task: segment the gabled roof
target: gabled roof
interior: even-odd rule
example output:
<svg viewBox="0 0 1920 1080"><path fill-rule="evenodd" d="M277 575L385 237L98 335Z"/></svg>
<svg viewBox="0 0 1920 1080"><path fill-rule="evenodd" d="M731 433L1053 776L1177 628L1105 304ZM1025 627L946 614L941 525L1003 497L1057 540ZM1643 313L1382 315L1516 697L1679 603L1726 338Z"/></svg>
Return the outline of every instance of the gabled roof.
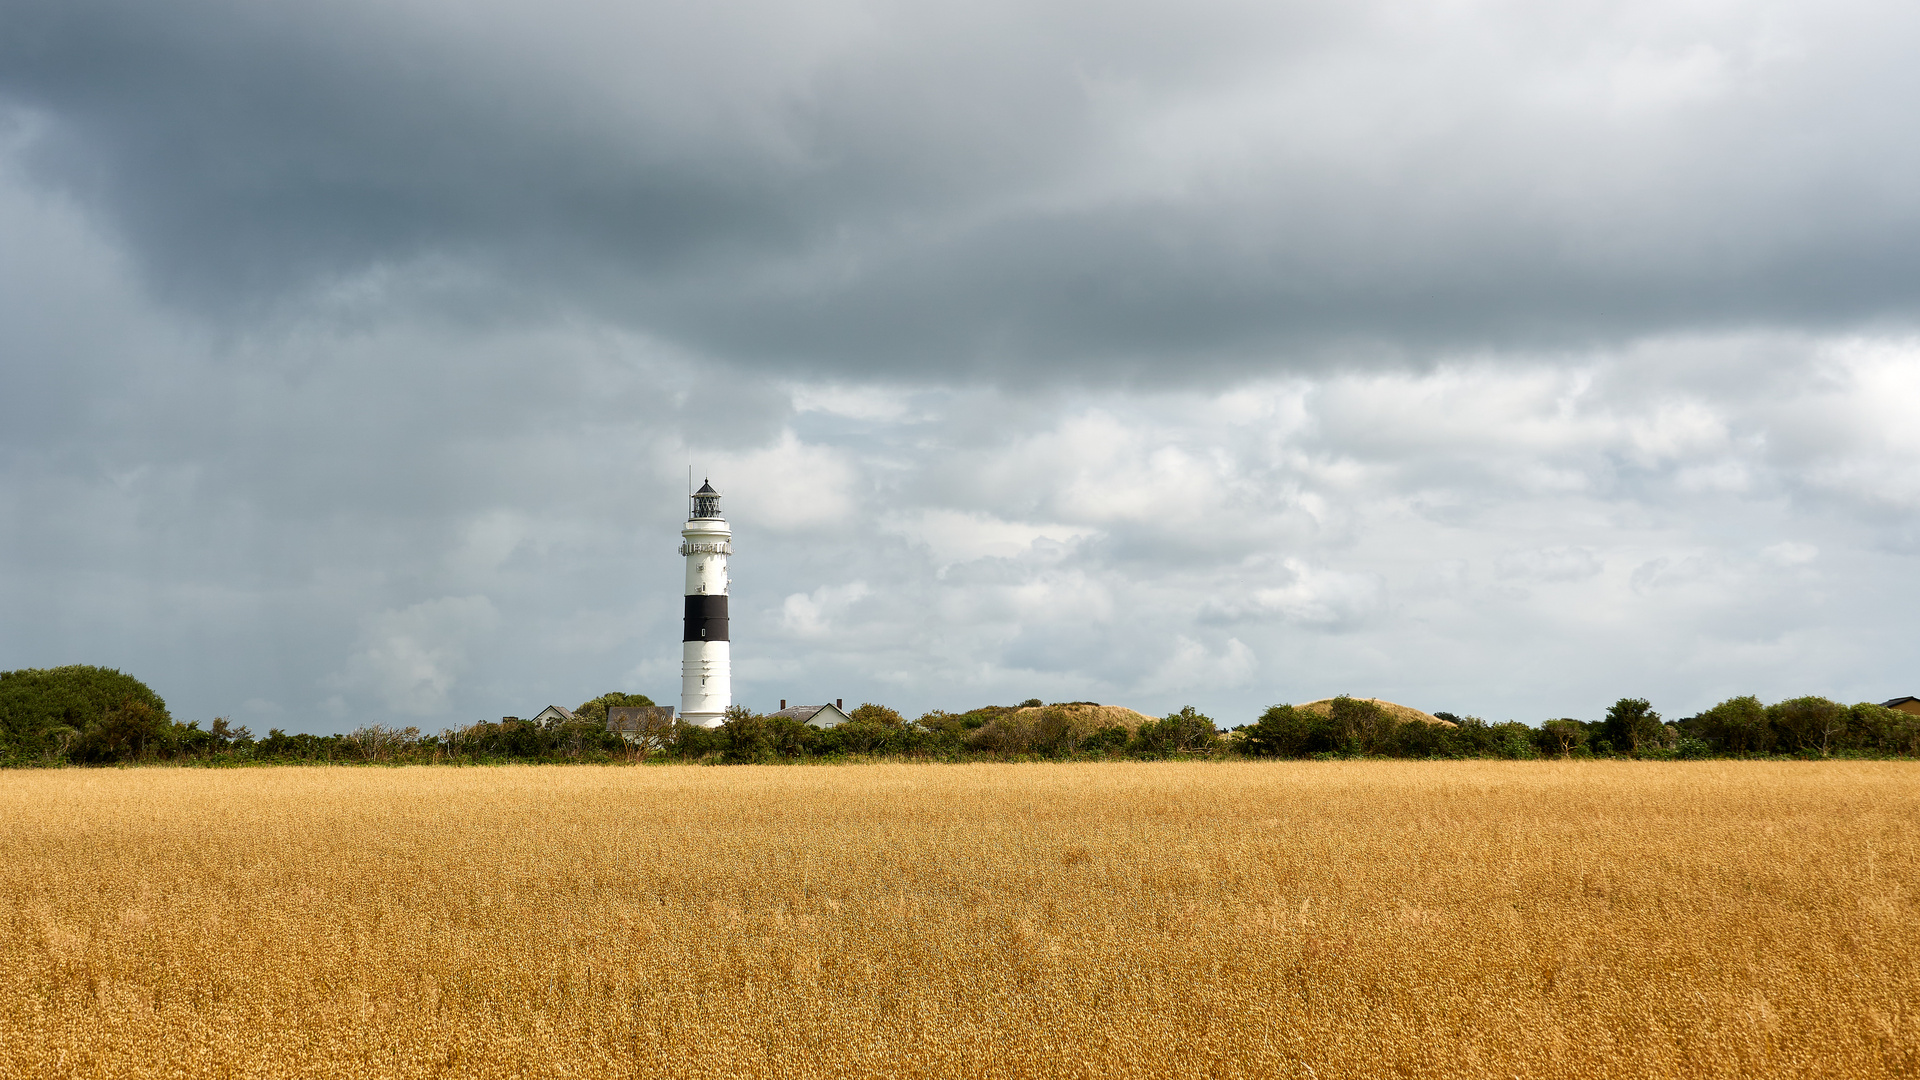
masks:
<svg viewBox="0 0 1920 1080"><path fill-rule="evenodd" d="M549 705L530 719L536 722L545 722L551 720L572 721L576 718L571 710L555 705Z"/></svg>
<svg viewBox="0 0 1920 1080"><path fill-rule="evenodd" d="M1920 701L1920 699L1913 696L1903 696L1881 703L1884 708L1897 708L1905 703Z"/></svg>
<svg viewBox="0 0 1920 1080"><path fill-rule="evenodd" d="M799 705L780 710L769 715L779 716L794 719L813 726L823 728L832 727L848 721L850 717L840 709L830 703L822 705Z"/></svg>

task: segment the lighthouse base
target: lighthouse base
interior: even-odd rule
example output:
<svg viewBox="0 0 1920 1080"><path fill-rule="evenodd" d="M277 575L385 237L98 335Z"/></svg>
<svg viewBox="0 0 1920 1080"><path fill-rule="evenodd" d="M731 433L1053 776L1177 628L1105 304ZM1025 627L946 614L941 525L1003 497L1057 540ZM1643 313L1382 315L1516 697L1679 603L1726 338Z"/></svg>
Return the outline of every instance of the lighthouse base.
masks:
<svg viewBox="0 0 1920 1080"><path fill-rule="evenodd" d="M704 727L717 727L722 723L726 709L731 705L730 666L730 641L685 641L683 645L682 686L680 717L686 723Z"/></svg>

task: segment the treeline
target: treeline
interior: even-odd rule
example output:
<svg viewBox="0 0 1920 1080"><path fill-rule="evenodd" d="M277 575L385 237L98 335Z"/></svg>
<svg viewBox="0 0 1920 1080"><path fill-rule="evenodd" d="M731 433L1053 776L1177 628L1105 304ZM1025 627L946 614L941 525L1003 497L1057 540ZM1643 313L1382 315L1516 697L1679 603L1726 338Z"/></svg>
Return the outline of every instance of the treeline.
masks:
<svg viewBox="0 0 1920 1080"><path fill-rule="evenodd" d="M1665 721L1644 698L1622 698L1598 721L1558 718L1537 726L1437 713L1444 724L1399 719L1369 700L1341 697L1315 709L1273 705L1253 723L1226 730L1191 707L1129 727L1106 721L1091 702L986 706L959 713L936 710L911 720L880 704L862 704L846 723L826 729L736 706L716 729L676 723L619 735L605 729L609 706L654 704L645 695L609 693L582 703L572 721L547 725L512 719L438 731L368 725L347 734L320 736L271 730L261 738L218 717L208 725L174 722L161 698L132 676L99 667L0 672L0 766L42 766L162 762L231 765L284 763L445 764L678 761L727 764L885 757L943 761L1216 758L1585 758L1694 759L1716 757L1920 757L1920 717L1867 702L1849 706L1812 696L1765 705L1752 696L1733 698L1695 716Z"/></svg>
<svg viewBox="0 0 1920 1080"><path fill-rule="evenodd" d="M907 722L891 710L868 704L853 712L853 721L828 730L813 729L787 718L758 716L736 709L720 728L686 730L665 751L679 757L739 763L868 754L942 759L1160 759L1180 757L1471 759L1626 758L1653 760L1785 756L1803 758L1920 756L1920 717L1867 702L1849 706L1818 697L1801 697L1766 706L1751 696L1730 699L1698 715L1666 722L1645 698L1620 698L1599 721L1558 718L1536 727L1517 722L1490 723L1477 717L1435 713L1445 724L1400 719L1371 701L1342 696L1315 710L1285 704L1272 706L1253 723L1225 731L1190 707L1130 730L1117 725L1092 726L1070 703L986 707L959 714L937 711Z"/></svg>
<svg viewBox="0 0 1920 1080"><path fill-rule="evenodd" d="M1644 698L1621 698L1597 722L1561 717L1535 727L1516 722L1490 724L1476 717L1436 713L1452 727L1397 719L1369 701L1337 697L1324 715L1282 704L1269 708L1255 724L1237 729L1228 736L1242 755L1269 757L1507 758L1512 759L1621 757L1652 760L1784 756L1804 758L1920 756L1920 717L1869 702L1848 706L1820 697L1800 697L1765 706L1753 696L1731 698L1697 715L1666 722Z"/></svg>
<svg viewBox="0 0 1920 1080"><path fill-rule="evenodd" d="M550 727L519 721L480 724L426 735L418 729L368 725L347 734L319 736L271 730L262 738L222 717L203 727L199 721L175 722L162 698L139 680L116 670L89 666L0 672L0 766L92 765L149 762L222 764L281 763L403 763L541 761L609 761L644 756L622 738L605 730L608 705L652 705L645 695L612 693L585 702L575 712L576 722Z"/></svg>

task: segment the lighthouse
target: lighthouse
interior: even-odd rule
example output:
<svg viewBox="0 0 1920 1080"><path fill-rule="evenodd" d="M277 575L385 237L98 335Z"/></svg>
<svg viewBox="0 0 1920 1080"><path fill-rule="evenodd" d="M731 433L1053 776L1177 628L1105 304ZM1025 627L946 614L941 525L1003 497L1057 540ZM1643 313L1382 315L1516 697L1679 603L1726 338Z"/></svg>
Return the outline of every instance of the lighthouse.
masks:
<svg viewBox="0 0 1920 1080"><path fill-rule="evenodd" d="M686 575L681 707L681 718L688 723L711 728L720 725L731 702L728 618L728 558L731 553L731 529L719 512L720 495L707 480L691 497L691 515L683 528L680 552L686 559Z"/></svg>

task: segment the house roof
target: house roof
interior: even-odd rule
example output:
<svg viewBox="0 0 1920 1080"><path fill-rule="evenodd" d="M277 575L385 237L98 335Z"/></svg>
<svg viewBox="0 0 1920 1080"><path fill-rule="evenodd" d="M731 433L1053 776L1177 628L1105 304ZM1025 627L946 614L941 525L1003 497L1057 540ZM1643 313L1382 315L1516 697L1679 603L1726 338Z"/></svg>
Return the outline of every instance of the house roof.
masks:
<svg viewBox="0 0 1920 1080"><path fill-rule="evenodd" d="M799 705L780 710L769 715L791 718L816 727L832 727L851 719L846 713L830 703L823 705Z"/></svg>
<svg viewBox="0 0 1920 1080"><path fill-rule="evenodd" d="M568 721L574 720L575 716L571 710L557 705L549 705L534 716L532 720L541 720L549 717L549 715Z"/></svg>
<svg viewBox="0 0 1920 1080"><path fill-rule="evenodd" d="M1913 696L1903 696L1881 703L1884 708L1896 708L1906 703L1920 701L1920 699Z"/></svg>

